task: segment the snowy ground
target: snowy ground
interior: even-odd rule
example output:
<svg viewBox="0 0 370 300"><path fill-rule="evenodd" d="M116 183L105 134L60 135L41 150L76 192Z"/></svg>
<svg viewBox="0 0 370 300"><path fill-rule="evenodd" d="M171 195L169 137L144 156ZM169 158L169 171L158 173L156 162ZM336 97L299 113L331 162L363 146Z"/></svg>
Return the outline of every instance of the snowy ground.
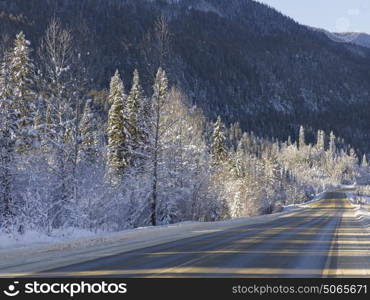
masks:
<svg viewBox="0 0 370 300"><path fill-rule="evenodd" d="M288 216L292 213L303 208L294 208L294 211L287 211L275 214L217 222L187 222L165 226L139 228L116 233L101 233L95 234L88 232L71 230L62 237L47 237L33 232L29 232L17 240L14 237L0 236L0 276L4 276L15 273L27 275L28 272L33 272L46 270L84 261L92 260L101 257L107 256L186 238L219 231L240 226L263 223L275 220L279 218Z"/></svg>
<svg viewBox="0 0 370 300"><path fill-rule="evenodd" d="M306 208L309 207L310 204L320 201L325 195L328 192L340 189L351 189L355 188L355 185L341 185L343 186L338 186L330 188L318 194L311 200L303 203L297 204L291 204L283 207L283 210L286 211L290 211L294 209L302 208Z"/></svg>
<svg viewBox="0 0 370 300"><path fill-rule="evenodd" d="M320 201L325 195L326 191L318 194L311 200L303 203L297 204L291 204L283 207L283 210L286 211L290 211L296 209L302 208L306 208L311 204L315 202Z"/></svg>
<svg viewBox="0 0 370 300"><path fill-rule="evenodd" d="M359 195L355 193L351 192L347 192L346 194L348 198L354 207L355 208L355 212L356 218L360 220L360 221L369 232L370 232L370 196L368 195Z"/></svg>

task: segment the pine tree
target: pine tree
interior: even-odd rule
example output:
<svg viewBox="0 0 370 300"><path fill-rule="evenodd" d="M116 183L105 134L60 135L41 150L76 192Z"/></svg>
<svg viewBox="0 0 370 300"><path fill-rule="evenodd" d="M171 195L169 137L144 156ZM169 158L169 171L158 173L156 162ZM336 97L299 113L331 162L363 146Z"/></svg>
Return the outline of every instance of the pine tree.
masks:
<svg viewBox="0 0 370 300"><path fill-rule="evenodd" d="M11 132L8 126L2 122L0 129L0 209L0 226L4 225L6 228L14 214L12 207L13 201L13 179L14 181L13 171L15 166L14 163L14 140L12 139Z"/></svg>
<svg viewBox="0 0 370 300"><path fill-rule="evenodd" d="M14 158L16 137L18 133L18 127L19 125L16 111L14 105L14 92L11 78L10 61L10 54L6 53L1 64L0 73L0 221L0 225L7 227L13 215L12 205L14 200L13 197L14 192L13 187L15 165Z"/></svg>
<svg viewBox="0 0 370 300"><path fill-rule="evenodd" d="M131 90L127 98L125 110L125 115L127 119L126 126L130 137L127 141L127 153L126 157L128 164L132 165L137 157L140 143L141 143L144 135L140 120L144 116L140 116L141 108L144 104L144 100L143 91L139 79L139 73L135 69L133 77L133 82Z"/></svg>
<svg viewBox="0 0 370 300"><path fill-rule="evenodd" d="M220 116L218 116L216 123L215 121L212 139L212 146L211 146L213 165L216 166L222 164L225 160L227 156L227 153L225 145L225 137L223 131L223 124L222 124Z"/></svg>
<svg viewBox="0 0 370 300"><path fill-rule="evenodd" d="M37 129L41 124L41 115L40 110L37 110L35 113L34 120L33 124L35 129Z"/></svg>
<svg viewBox="0 0 370 300"><path fill-rule="evenodd" d="M153 174L152 187L152 195L150 199L150 218L152 226L155 226L157 223L157 211L158 189L158 173L159 159L161 132L161 121L163 108L167 100L168 94L168 80L165 71L161 68L159 68L157 73L153 87L152 108L153 126L152 151L152 170Z"/></svg>
<svg viewBox="0 0 370 300"><path fill-rule="evenodd" d="M335 155L336 151L336 138L333 132L331 130L329 140L329 152L332 156Z"/></svg>
<svg viewBox="0 0 370 300"><path fill-rule="evenodd" d="M364 167L368 167L369 166L368 161L366 155L367 154L364 154L362 159L361 166Z"/></svg>
<svg viewBox="0 0 370 300"><path fill-rule="evenodd" d="M13 109L10 97L11 95L11 85L9 82L9 70L6 61L4 61L1 66L0 83L0 221L4 227L7 227L13 214L12 206L13 200L13 170L14 172L15 133L18 129L16 116Z"/></svg>
<svg viewBox="0 0 370 300"><path fill-rule="evenodd" d="M35 109L35 98L36 98L34 90L36 78L35 73L35 68L31 58L30 57L31 50L29 46L30 42L25 37L24 33L20 32L15 39L13 49L8 53L9 73L9 83L12 85L11 96L12 105L17 115L18 124L17 143L17 147L18 151L24 151L32 145L32 135L30 131L33 124Z"/></svg>
<svg viewBox="0 0 370 300"><path fill-rule="evenodd" d="M80 126L81 146L79 150L79 161L85 161L90 164L94 163L97 157L97 143L96 128L94 115L91 108L91 99L88 99L85 104L84 110Z"/></svg>
<svg viewBox="0 0 370 300"><path fill-rule="evenodd" d="M33 136L35 144L35 148L38 149L40 149L40 144L42 141L42 129L43 125L42 122L42 118L40 110L38 108L35 113L33 123L33 129L34 131Z"/></svg>
<svg viewBox="0 0 370 300"><path fill-rule="evenodd" d="M109 102L111 105L108 116L108 150L107 161L112 183L118 183L122 175L124 169L127 165L125 158L125 142L126 142L124 118L124 101L125 97L124 90L124 86L119 74L118 69L113 77L112 77L110 85Z"/></svg>
<svg viewBox="0 0 370 300"><path fill-rule="evenodd" d="M291 136L288 136L287 145L287 146L291 146L292 145L292 141Z"/></svg>
<svg viewBox="0 0 370 300"><path fill-rule="evenodd" d="M305 141L305 136L304 127L302 126L300 126L299 135L299 141L298 145L300 150L304 148L306 146Z"/></svg>
<svg viewBox="0 0 370 300"><path fill-rule="evenodd" d="M325 151L325 135L324 131L320 130L318 130L317 137L317 142L316 147L319 152L322 153Z"/></svg>

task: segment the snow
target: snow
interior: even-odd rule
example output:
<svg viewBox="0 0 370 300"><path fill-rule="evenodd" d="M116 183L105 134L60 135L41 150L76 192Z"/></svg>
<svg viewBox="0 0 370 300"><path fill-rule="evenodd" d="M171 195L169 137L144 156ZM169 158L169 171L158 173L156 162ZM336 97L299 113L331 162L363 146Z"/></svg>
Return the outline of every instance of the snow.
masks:
<svg viewBox="0 0 370 300"><path fill-rule="evenodd" d="M48 235L40 233L36 231L29 230L25 234L21 235L17 234L12 234L0 233L0 254L5 249L11 248L13 249L19 249L27 247L37 244L42 245L54 243L62 241L75 240L81 238L92 237L96 234L90 231L71 228L61 231L54 231L52 235Z"/></svg>
<svg viewBox="0 0 370 300"><path fill-rule="evenodd" d="M366 195L359 195L352 192L347 192L346 195L349 200L354 208L354 212L355 216L360 222L364 227L366 230L370 232L370 196Z"/></svg>
<svg viewBox="0 0 370 300"><path fill-rule="evenodd" d="M254 217L241 218L224 221L214 222L184 222L176 224L153 227L145 227L128 230L116 233L95 233L79 230L69 230L51 237L33 232L28 232L21 236L14 237L10 237L4 234L0 235L0 277L7 277L13 275L29 275L34 272L44 271L50 269L121 253L177 240L201 235L237 227L268 222L289 215L290 211L273 214Z"/></svg>
<svg viewBox="0 0 370 300"><path fill-rule="evenodd" d="M321 200L322 200L326 193L338 189L338 187L334 187L317 194L312 200L304 202L305 203L295 204L291 204L283 207L283 211L291 211L295 209L302 208L306 208L310 206L312 204ZM345 186L345 188L349 188L351 186Z"/></svg>

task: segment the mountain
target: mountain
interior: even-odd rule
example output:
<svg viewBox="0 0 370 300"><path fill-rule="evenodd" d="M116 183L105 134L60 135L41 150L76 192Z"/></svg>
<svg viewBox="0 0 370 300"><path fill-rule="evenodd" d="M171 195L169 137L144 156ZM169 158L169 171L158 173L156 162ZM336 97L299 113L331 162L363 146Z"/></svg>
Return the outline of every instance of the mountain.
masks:
<svg viewBox="0 0 370 300"><path fill-rule="evenodd" d="M337 35L343 39L346 42L352 43L357 45L365 47L370 48L370 35L365 33L339 33L335 34Z"/></svg>
<svg viewBox="0 0 370 300"><path fill-rule="evenodd" d="M18 31L23 30L31 41L34 48L38 46L50 19L55 16L73 33L76 46L83 55L92 80L91 89L106 89L110 78L118 67L127 83L136 67L142 75L146 91L150 92L152 75L149 66L154 65L144 58L155 55L145 36L153 30L153 25L159 16L165 16L170 30L168 53L164 62L172 82L182 88L189 96L192 102L200 106L209 117L213 119L220 114L226 123L239 122L244 130L252 130L259 135L277 138L297 137L299 124L308 128L307 136L312 142L316 129L332 130L362 151L369 151L367 140L370 129L369 115L370 109L370 49L349 43L337 42L324 33L301 25L270 7L251 0L151 0L81 0L0 0L0 36L2 48L9 46L11 40Z"/></svg>

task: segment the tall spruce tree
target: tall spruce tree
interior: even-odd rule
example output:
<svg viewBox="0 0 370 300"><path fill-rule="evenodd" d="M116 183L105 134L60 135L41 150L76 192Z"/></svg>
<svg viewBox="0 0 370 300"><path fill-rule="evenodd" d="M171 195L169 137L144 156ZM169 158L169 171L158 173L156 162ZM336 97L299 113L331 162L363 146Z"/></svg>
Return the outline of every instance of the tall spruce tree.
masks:
<svg viewBox="0 0 370 300"><path fill-rule="evenodd" d="M153 174L152 187L152 194L150 198L150 220L152 225L155 226L157 223L157 212L158 190L158 179L159 155L160 151L161 127L161 120L164 106L167 100L168 94L168 81L166 73L162 68L159 68L156 77L153 88L154 91L152 99L152 115L153 119L152 158L152 170Z"/></svg>
<svg viewBox="0 0 370 300"><path fill-rule="evenodd" d="M108 151L107 160L111 182L115 184L119 183L120 179L123 175L123 171L127 164L125 157L126 144L124 112L124 103L125 99L124 86L119 73L117 70L111 80L110 87L110 92L108 98L109 102L111 105L108 116Z"/></svg>
<svg viewBox="0 0 370 300"><path fill-rule="evenodd" d="M82 118L80 126L81 146L79 150L79 161L84 161L90 164L94 163L97 157L97 142L96 127L94 115L91 107L92 103L91 99L88 99L85 104Z"/></svg>
<svg viewBox="0 0 370 300"><path fill-rule="evenodd" d="M11 136L11 132L9 127L6 123L2 123L0 129L0 215L0 228L3 224L6 228L10 221L11 223L11 218L13 215L14 210L12 209L13 201L13 182L14 178L13 174L14 166L14 141Z"/></svg>
<svg viewBox="0 0 370 300"><path fill-rule="evenodd" d="M9 64L9 82L13 88L10 90L12 105L16 114L18 124L17 141L17 147L18 151L22 152L26 150L30 147L33 141L33 137L31 133L31 129L33 124L35 109L35 98L36 100L35 89L36 79L35 67L30 56L31 50L29 46L30 42L25 37L24 33L20 32L16 36L12 50L6 55L8 56L7 61Z"/></svg>
<svg viewBox="0 0 370 300"><path fill-rule="evenodd" d="M6 227L12 215L13 191L13 181L14 159L15 133L18 127L15 113L11 103L12 89L9 73L9 65L7 61L7 55L1 65L0 74L0 226Z"/></svg>
<svg viewBox="0 0 370 300"><path fill-rule="evenodd" d="M316 146L318 151L321 153L323 153L325 150L325 134L323 130L318 130L317 135L317 142Z"/></svg>
<svg viewBox="0 0 370 300"><path fill-rule="evenodd" d="M8 224L10 221L10 217L14 215L14 207L13 189L15 166L15 150L22 154L31 145L33 141L31 133L32 132L35 95L33 90L34 84L34 66L30 57L30 53L29 42L25 39L25 35L22 32L16 35L13 48L9 51L5 53L1 66L0 81L0 199L4 219Z"/></svg>
<svg viewBox="0 0 370 300"><path fill-rule="evenodd" d="M225 138L223 130L223 126L220 115L217 119L217 120L214 125L214 127L212 139L212 148L211 146L213 165L217 166L223 163L227 157L227 153L225 143Z"/></svg>
<svg viewBox="0 0 370 300"><path fill-rule="evenodd" d="M333 132L331 130L329 140L329 151L330 155L334 156L337 150L336 149L336 138Z"/></svg>
<svg viewBox="0 0 370 300"><path fill-rule="evenodd" d="M127 162L132 166L135 162L135 161L139 154L139 148L143 138L143 128L141 128L141 120L139 120L145 116L140 115L141 108L144 104L144 93L140 83L138 70L134 70L132 87L129 94L127 98L125 109L125 117L127 118L126 127L130 137L127 141L127 152L126 156Z"/></svg>
<svg viewBox="0 0 370 300"><path fill-rule="evenodd" d="M367 154L363 154L363 156L361 164L362 167L368 167L369 165L366 155Z"/></svg>
<svg viewBox="0 0 370 300"><path fill-rule="evenodd" d="M304 146L305 148L306 143L305 145L305 136L304 127L302 126L300 126L299 135L299 139L298 144L300 151Z"/></svg>

